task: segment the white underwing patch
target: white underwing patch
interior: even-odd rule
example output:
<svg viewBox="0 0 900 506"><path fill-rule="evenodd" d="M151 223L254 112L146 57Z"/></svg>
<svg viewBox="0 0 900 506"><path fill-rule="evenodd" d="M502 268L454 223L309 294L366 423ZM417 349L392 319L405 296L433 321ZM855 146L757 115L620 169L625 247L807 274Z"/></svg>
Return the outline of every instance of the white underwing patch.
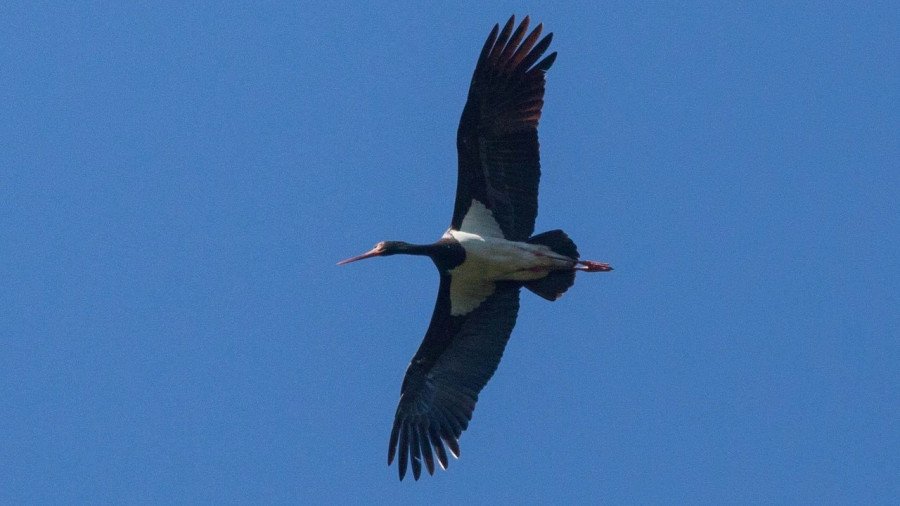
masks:
<svg viewBox="0 0 900 506"><path fill-rule="evenodd" d="M469 209L464 217L459 230L485 237L490 237L505 238L498 223L494 217L492 211L486 208L484 204L477 200L473 199Z"/></svg>
<svg viewBox="0 0 900 506"><path fill-rule="evenodd" d="M466 314L475 309L494 292L495 286L493 282L468 278L458 275L451 279L450 295L451 305L451 316L458 316Z"/></svg>

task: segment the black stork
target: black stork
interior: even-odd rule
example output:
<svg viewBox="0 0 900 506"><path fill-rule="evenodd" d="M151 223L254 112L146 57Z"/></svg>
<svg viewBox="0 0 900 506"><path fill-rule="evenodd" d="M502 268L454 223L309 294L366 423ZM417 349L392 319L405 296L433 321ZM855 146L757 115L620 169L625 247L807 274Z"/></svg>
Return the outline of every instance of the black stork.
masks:
<svg viewBox="0 0 900 506"><path fill-rule="evenodd" d="M552 40L552 33L538 41L543 26L539 25L526 37L529 20L527 16L515 30L512 16L501 30L495 25L487 38L477 62L457 134L458 164L457 194L450 228L433 244L417 245L396 241L379 242L370 252L341 261L340 265L372 257L405 254L431 257L440 274L440 287L428 331L406 372L389 442L388 465L398 456L399 479L403 479L410 461L414 478L419 480L423 460L429 474L433 474L435 457L444 470L449 465L445 447L457 458L460 453L458 440L470 421L479 393L496 370L517 317L521 286L550 301L556 300L573 284L576 271L601 272L613 270L608 264L580 259L576 246L561 229L532 236L536 215L540 171L537 127L543 103L545 74L556 58L555 52L540 60Z"/></svg>

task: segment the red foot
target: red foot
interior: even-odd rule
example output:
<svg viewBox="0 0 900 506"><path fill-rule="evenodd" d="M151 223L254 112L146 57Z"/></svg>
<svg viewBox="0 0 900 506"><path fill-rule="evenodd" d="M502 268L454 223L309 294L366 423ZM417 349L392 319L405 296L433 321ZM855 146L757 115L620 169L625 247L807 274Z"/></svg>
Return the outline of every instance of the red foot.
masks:
<svg viewBox="0 0 900 506"><path fill-rule="evenodd" d="M609 264L593 261L579 261L578 263L583 266L582 270L589 272L606 272L614 270Z"/></svg>

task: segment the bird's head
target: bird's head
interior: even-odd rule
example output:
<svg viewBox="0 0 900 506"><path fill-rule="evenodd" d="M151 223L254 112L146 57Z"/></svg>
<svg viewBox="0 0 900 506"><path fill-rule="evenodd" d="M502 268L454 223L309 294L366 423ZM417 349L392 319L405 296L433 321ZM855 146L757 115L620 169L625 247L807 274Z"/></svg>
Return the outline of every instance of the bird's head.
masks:
<svg viewBox="0 0 900 506"><path fill-rule="evenodd" d="M388 256L400 253L401 254L406 252L409 250L410 244L402 241L381 241L375 245L372 249L365 253L338 262L337 265L342 265L364 259L380 256Z"/></svg>

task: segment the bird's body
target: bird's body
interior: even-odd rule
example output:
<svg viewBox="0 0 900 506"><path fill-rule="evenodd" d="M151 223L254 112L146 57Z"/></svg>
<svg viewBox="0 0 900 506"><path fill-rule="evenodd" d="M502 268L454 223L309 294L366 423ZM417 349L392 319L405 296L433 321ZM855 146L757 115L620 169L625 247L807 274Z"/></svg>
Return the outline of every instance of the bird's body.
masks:
<svg viewBox="0 0 900 506"><path fill-rule="evenodd" d="M547 300L556 300L574 283L575 271L600 272L612 270L607 264L580 260L576 246L563 231L555 230L532 236L536 214L540 171L537 125L543 104L544 74L555 61L556 52L538 61L549 45L551 34L538 41L541 26L525 36L528 25L527 16L514 32L512 17L501 30L495 25L479 56L457 135L459 169L456 202L450 228L434 244L416 245L400 242L381 242L368 252L339 263L343 264L370 257L400 254L427 256L433 260L440 274L440 287L430 325L406 372L389 444L388 463L397 457L401 480L411 462L414 478L419 479L423 460L429 473L433 473L435 456L443 468L449 463L445 449L459 456L458 438L467 427L479 394L497 367L517 317L522 286Z"/></svg>
<svg viewBox="0 0 900 506"><path fill-rule="evenodd" d="M553 269L570 269L575 265L575 260L556 254L545 246L505 240L501 238L487 237L460 231L449 231L449 235L459 242L465 251L465 262L448 272L451 277L450 298L451 315L460 315L465 314L477 307L493 290L494 283L500 281L530 281L543 278Z"/></svg>
<svg viewBox="0 0 900 506"><path fill-rule="evenodd" d="M545 245L513 241L495 237L486 237L463 231L449 231L448 235L460 243L466 254L466 261L450 272L453 280L471 280L471 282L517 281L531 281L545 277L552 270L574 269L577 260L554 252Z"/></svg>

